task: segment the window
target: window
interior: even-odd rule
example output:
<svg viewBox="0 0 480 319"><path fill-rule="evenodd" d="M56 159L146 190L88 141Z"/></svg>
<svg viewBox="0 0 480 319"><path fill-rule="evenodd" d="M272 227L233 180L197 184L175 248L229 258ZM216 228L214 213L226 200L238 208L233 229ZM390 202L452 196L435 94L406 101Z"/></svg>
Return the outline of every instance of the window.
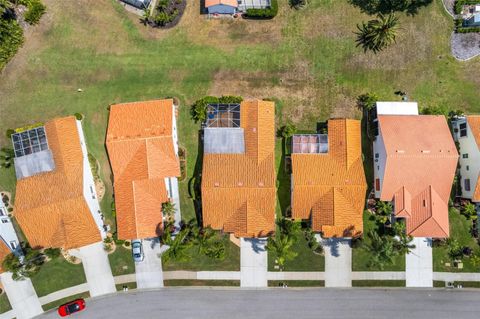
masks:
<svg viewBox="0 0 480 319"><path fill-rule="evenodd" d="M464 179L464 187L465 191L469 191L471 190L470 185L470 179Z"/></svg>
<svg viewBox="0 0 480 319"><path fill-rule="evenodd" d="M379 157L379 153L375 153L375 158L378 159Z"/></svg>
<svg viewBox="0 0 480 319"><path fill-rule="evenodd" d="M423 201L423 207L427 207L425 198Z"/></svg>
<svg viewBox="0 0 480 319"><path fill-rule="evenodd" d="M2 223L7 224L5 223L9 223L8 219L2 219Z"/></svg>
<svg viewBox="0 0 480 319"><path fill-rule="evenodd" d="M0 216L7 216L6 211L2 208L0 208Z"/></svg>
<svg viewBox="0 0 480 319"><path fill-rule="evenodd" d="M16 241L12 241L11 240L10 245L13 251L14 250L17 248L17 242Z"/></svg>
<svg viewBox="0 0 480 319"><path fill-rule="evenodd" d="M464 153L466 154L462 154L462 158L467 159L468 157L468 153Z"/></svg>
<svg viewBox="0 0 480 319"><path fill-rule="evenodd" d="M469 165L466 165L466 170L469 171Z"/></svg>
<svg viewBox="0 0 480 319"><path fill-rule="evenodd" d="M463 123L459 125L460 131L460 137L466 137L467 135L467 127L466 123Z"/></svg>
<svg viewBox="0 0 480 319"><path fill-rule="evenodd" d="M380 181L378 177L376 180L375 178L375 189L376 191L380 191Z"/></svg>

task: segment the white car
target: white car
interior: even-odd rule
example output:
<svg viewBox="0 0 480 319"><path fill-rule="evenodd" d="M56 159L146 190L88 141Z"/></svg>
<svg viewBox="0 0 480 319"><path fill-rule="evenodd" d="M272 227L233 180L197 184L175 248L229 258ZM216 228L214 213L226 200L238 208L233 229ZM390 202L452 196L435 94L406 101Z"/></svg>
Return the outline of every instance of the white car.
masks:
<svg viewBox="0 0 480 319"><path fill-rule="evenodd" d="M144 259L144 255L142 245L142 241L137 239L132 241L132 252L133 258L135 262L142 262Z"/></svg>

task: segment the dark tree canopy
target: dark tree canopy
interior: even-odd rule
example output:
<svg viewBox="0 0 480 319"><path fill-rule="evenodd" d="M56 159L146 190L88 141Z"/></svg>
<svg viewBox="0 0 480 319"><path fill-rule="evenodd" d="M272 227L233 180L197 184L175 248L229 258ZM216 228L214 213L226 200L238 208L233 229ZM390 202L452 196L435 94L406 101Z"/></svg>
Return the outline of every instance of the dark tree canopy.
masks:
<svg viewBox="0 0 480 319"><path fill-rule="evenodd" d="M364 12L372 15L380 13L383 14L387 14L393 12L405 12L410 15L414 15L418 13L419 9L428 6L433 0L349 0L351 4L359 8Z"/></svg>

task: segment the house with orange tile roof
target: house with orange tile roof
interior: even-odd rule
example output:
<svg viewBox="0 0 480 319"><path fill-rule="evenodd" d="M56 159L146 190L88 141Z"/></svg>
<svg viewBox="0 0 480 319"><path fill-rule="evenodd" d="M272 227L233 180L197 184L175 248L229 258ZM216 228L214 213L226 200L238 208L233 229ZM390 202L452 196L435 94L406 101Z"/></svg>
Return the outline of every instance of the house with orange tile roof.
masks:
<svg viewBox="0 0 480 319"><path fill-rule="evenodd" d="M42 248L55 247L67 249L77 248L101 241L105 234L101 212L99 206L87 153L81 122L71 116L48 121L46 124L18 131L12 135L12 141L15 153L14 161L17 179L14 214L30 244L34 248Z"/></svg>
<svg viewBox="0 0 480 319"><path fill-rule="evenodd" d="M111 105L106 142L108 153L114 176L114 192L117 220L118 239L136 239L151 238L160 236L163 230L163 223L162 204L168 201L174 201L176 210L175 221L177 227L180 220L180 210L177 178L180 174L175 109L172 99L158 100Z"/></svg>
<svg viewBox="0 0 480 319"><path fill-rule="evenodd" d="M19 256L23 254L21 249L20 242L12 224L11 220L8 214L8 211L0 197L0 273L2 272L2 268L1 268L4 258L11 253L14 253Z"/></svg>
<svg viewBox="0 0 480 319"><path fill-rule="evenodd" d="M203 136L204 148L201 193L202 205L203 225L231 233L238 237L264 237L274 232L275 228L276 187L274 147L275 149L275 127L274 123L275 109L274 103L269 101L252 100L245 101L240 104L229 104L209 105L207 111L207 119L204 125Z"/></svg>
<svg viewBox="0 0 480 319"><path fill-rule="evenodd" d="M292 177L292 218L296 219L309 220L313 231L322 233L322 237L326 238L337 237L359 237L363 231L363 212L367 187L363 166L361 143L361 130L360 121L347 119L330 119L328 123L328 134L297 134L292 137Z"/></svg>
<svg viewBox="0 0 480 319"><path fill-rule="evenodd" d="M395 111L387 109L383 111L377 109L376 119L374 119L375 129L373 146L374 154L374 185L375 197L383 201L393 202L394 208L394 215L398 218L404 218L406 222L406 232L413 237L442 238L449 237L448 203L458 159L458 153L445 117L433 115L417 115L419 111L409 107L403 108L401 104L392 107Z"/></svg>
<svg viewBox="0 0 480 319"><path fill-rule="evenodd" d="M474 202L480 202L480 127L480 115L468 115L459 117L453 120L452 123L455 141L458 142L460 156L459 161L459 169L461 192L460 197L468 199Z"/></svg>

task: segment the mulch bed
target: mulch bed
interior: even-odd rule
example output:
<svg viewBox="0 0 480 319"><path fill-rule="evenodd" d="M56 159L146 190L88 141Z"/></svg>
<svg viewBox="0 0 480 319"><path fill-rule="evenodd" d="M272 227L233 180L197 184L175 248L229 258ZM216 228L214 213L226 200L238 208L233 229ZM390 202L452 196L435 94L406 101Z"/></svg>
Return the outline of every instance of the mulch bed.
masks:
<svg viewBox="0 0 480 319"><path fill-rule="evenodd" d="M173 11L171 10L176 9L178 10L178 14L174 19L173 21L162 26L157 24L153 21L149 21L149 25L155 28L159 28L166 29L172 28L178 24L180 20L184 13L186 6L186 0L184 0L179 4L177 4L175 0L171 0L168 8L167 11ZM154 13L156 13L156 7L153 12Z"/></svg>

